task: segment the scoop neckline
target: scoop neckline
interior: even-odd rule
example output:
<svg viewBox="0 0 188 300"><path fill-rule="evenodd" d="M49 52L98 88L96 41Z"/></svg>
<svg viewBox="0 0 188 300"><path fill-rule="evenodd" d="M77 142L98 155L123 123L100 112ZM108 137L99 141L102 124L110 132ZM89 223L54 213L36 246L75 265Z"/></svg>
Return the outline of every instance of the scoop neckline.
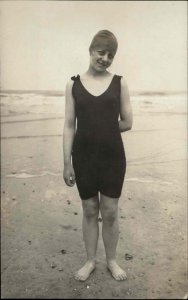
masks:
<svg viewBox="0 0 188 300"><path fill-rule="evenodd" d="M86 89L86 88L82 82L80 77L79 75L79 80L82 86L87 93L93 97L96 98L100 97L106 93L110 87L116 75L115 73L112 77L112 78L106 90L99 95L94 95Z"/></svg>

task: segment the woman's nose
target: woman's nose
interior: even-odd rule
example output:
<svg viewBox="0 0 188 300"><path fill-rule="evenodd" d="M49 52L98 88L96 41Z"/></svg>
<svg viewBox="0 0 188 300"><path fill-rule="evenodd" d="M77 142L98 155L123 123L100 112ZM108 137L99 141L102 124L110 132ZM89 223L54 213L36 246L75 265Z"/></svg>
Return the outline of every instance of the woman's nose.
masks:
<svg viewBox="0 0 188 300"><path fill-rule="evenodd" d="M103 55L102 59L104 60L102 61L108 61L108 54L104 54L106 55Z"/></svg>

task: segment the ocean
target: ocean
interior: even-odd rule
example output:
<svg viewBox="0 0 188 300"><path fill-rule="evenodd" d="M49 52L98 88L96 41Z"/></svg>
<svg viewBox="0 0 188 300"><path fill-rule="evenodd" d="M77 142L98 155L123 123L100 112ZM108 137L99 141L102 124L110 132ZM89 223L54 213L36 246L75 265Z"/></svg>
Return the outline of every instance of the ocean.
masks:
<svg viewBox="0 0 188 300"><path fill-rule="evenodd" d="M27 116L33 114L37 114L48 115L52 114L64 118L65 102L65 98L63 93L53 92L26 92L23 91L19 92L1 92L1 119L3 123L5 117L12 117L20 115ZM187 114L187 95L185 92L179 93L150 93L144 93L130 94L130 96L133 112L134 115L147 114L168 113L173 114Z"/></svg>

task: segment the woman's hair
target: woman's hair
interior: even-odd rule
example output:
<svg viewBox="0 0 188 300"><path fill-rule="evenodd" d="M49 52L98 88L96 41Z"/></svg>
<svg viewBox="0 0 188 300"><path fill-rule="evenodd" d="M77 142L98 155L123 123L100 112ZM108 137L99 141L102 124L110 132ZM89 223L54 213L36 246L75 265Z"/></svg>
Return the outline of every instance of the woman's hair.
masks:
<svg viewBox="0 0 188 300"><path fill-rule="evenodd" d="M93 38L89 48L89 50L90 54L92 50L97 48L101 46L106 47L104 48L108 49L115 55L116 51L117 51L118 43L116 38L114 34L108 30L100 30Z"/></svg>

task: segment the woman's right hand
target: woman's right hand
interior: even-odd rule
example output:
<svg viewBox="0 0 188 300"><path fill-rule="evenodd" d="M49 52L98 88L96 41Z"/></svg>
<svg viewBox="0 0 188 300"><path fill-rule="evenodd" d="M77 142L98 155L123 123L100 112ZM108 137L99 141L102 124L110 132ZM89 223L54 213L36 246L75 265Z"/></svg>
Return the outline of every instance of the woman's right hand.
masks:
<svg viewBox="0 0 188 300"><path fill-rule="evenodd" d="M72 165L67 165L63 167L65 168L64 169L63 174L64 180L67 185L71 187L75 184L75 173L73 168Z"/></svg>

